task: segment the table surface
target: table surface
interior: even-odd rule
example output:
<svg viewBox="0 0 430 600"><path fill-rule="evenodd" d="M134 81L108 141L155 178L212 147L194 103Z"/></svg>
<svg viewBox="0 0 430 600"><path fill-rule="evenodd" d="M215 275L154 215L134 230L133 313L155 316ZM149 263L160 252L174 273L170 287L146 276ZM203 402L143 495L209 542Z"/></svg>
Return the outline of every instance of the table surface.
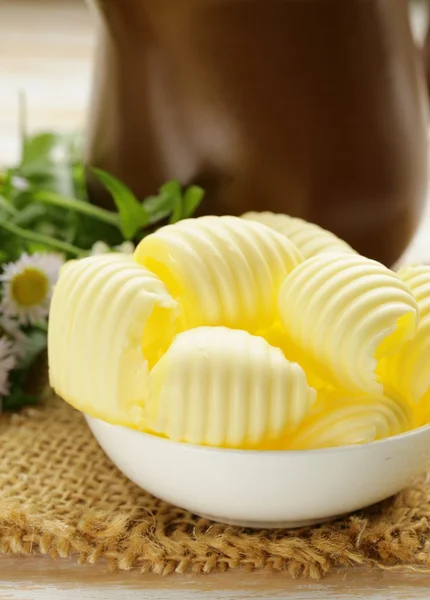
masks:
<svg viewBox="0 0 430 600"><path fill-rule="evenodd" d="M196 598L209 600L275 598L290 597L298 600L350 598L382 600L386 598L415 600L429 597L430 575L392 571L381 572L356 569L334 573L320 582L292 581L287 574L251 573L241 571L197 577L191 576L171 576L165 579L155 575L142 575L137 571L109 574L105 564L78 566L74 560L54 561L50 558L2 556L0 560L0 599L33 600L68 599L91 600L116 598L120 594L121 600L148 599L190 600ZM69 131L84 127L91 79L91 58L95 47L94 25L82 0L0 0L0 164L10 163L18 157L18 92L25 92L28 109L28 125L30 130L51 129ZM421 226L403 260L428 260L430 256L430 202ZM412 15L417 35L422 35L424 16L417 11Z"/></svg>
<svg viewBox="0 0 430 600"><path fill-rule="evenodd" d="M0 557L0 599L17 600L117 600L220 600L271 600L288 598L294 600L336 600L348 598L355 600L420 600L429 598L430 576L426 575L358 569L335 573L318 582L306 580L292 580L287 574L253 573L238 571L200 576L175 575L164 577L134 572L107 574L105 564L78 566L70 560L55 561L41 557Z"/></svg>

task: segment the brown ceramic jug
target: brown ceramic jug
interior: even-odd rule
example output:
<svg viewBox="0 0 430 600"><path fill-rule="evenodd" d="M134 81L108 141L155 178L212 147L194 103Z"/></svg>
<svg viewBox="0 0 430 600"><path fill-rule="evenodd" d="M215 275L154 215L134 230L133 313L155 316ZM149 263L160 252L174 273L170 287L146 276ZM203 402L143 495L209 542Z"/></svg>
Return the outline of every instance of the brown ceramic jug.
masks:
<svg viewBox="0 0 430 600"><path fill-rule="evenodd" d="M430 20L428 24L427 31L426 36L425 36L422 50L425 70L425 74L427 82L427 88L430 93ZM429 13L430 11L430 0L427 0L428 8Z"/></svg>
<svg viewBox="0 0 430 600"><path fill-rule="evenodd" d="M403 253L418 224L425 199L427 180L426 100L422 66L411 36L406 0L92 0L100 21L100 39L88 145L88 163L104 168L126 182L140 198L153 193L167 178L202 184L207 192L201 211L209 214L240 214L249 210L270 210L303 217L335 232L364 254L390 265ZM107 199L93 181L89 190L94 201L104 204Z"/></svg>

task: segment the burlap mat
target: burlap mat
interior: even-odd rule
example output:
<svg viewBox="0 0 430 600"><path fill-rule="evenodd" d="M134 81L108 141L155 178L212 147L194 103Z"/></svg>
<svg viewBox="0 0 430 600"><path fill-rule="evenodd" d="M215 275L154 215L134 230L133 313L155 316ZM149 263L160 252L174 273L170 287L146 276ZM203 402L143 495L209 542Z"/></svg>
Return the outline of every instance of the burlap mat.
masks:
<svg viewBox="0 0 430 600"><path fill-rule="evenodd" d="M384 568L430 569L430 488L422 481L392 500L332 524L292 531L255 531L216 524L158 500L136 487L116 470L98 446L80 415L50 394L45 406L0 418L0 551L4 553L45 554L55 558L76 555L79 561L92 563L105 557L113 568L127 570L133 567L162 574L191 572L198 573L244 567L252 569L287 570L291 575L317 578L338 566L372 564Z"/></svg>

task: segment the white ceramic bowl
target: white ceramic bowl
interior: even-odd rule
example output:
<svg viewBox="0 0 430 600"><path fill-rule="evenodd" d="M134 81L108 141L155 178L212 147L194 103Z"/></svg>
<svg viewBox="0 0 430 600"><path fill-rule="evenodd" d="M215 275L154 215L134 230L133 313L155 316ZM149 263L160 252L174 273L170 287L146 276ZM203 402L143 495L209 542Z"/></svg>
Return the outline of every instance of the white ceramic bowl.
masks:
<svg viewBox="0 0 430 600"><path fill-rule="evenodd" d="M125 475L138 485L159 498L197 514L220 522L251 527L295 527L325 521L380 501L400 491L427 468L430 457L430 426L366 445L304 451L244 451L202 447L179 443L104 422L87 416L87 421L93 433L108 456Z"/></svg>

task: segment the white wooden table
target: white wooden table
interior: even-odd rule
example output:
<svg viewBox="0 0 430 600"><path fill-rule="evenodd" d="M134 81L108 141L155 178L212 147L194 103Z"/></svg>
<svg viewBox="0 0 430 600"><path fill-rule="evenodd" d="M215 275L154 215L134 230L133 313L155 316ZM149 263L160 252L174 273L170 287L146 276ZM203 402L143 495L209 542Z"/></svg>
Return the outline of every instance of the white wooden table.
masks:
<svg viewBox="0 0 430 600"><path fill-rule="evenodd" d="M188 576L172 576L165 578L153 575L143 575L136 571L108 575L105 563L80 567L72 560L55 561L40 556L32 557L0 556L0 600L78 600L141 599L202 600L291 598L299 600L352 598L356 600L421 599L430 598L430 576L393 571L385 572L358 569L333 573L321 582L293 581L285 574L235 572L198 577ZM0 0L0 165L12 162L18 157L18 90L25 92L28 105L29 129L75 130L84 126L91 76L91 59L94 48L94 28L82 0ZM430 260L430 205L417 235L406 255L405 260ZM413 18L416 31L421 36L425 25L422 14L415 11Z"/></svg>

